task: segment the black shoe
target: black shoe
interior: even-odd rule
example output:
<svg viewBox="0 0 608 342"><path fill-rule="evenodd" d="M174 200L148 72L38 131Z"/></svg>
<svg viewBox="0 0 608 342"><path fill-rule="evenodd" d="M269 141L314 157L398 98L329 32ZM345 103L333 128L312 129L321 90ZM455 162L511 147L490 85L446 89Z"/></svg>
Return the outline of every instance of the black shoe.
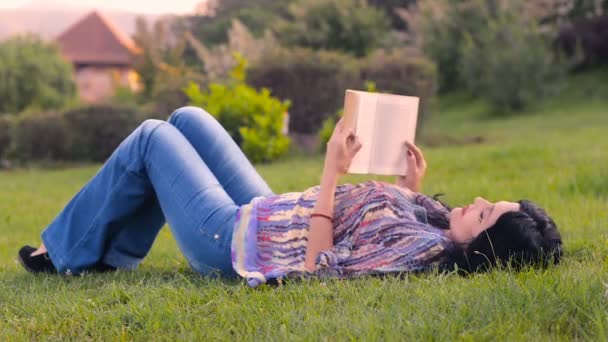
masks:
<svg viewBox="0 0 608 342"><path fill-rule="evenodd" d="M117 268L106 264L102 262L99 262L90 269L89 270L89 271L101 273L117 271Z"/></svg>
<svg viewBox="0 0 608 342"><path fill-rule="evenodd" d="M26 270L32 273L58 273L52 262L48 253L43 253L35 256L31 256L32 253L38 249L30 246L23 246L20 250L18 255L20 262ZM117 268L106 264L102 262L98 262L97 264L85 270L85 272L100 273L117 271Z"/></svg>
<svg viewBox="0 0 608 342"><path fill-rule="evenodd" d="M20 262L26 270L32 273L58 273L52 262L47 252L35 256L31 256L32 253L38 249L30 246L24 246L19 250L18 257Z"/></svg>

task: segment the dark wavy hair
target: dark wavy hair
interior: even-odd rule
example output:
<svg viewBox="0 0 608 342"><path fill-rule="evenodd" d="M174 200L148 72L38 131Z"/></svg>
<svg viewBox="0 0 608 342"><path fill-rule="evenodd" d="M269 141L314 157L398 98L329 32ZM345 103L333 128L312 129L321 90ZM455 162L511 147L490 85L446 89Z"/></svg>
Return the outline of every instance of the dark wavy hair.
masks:
<svg viewBox="0 0 608 342"><path fill-rule="evenodd" d="M562 240L555 223L544 210L529 200L520 200L520 211L506 213L499 217L496 223L481 233L467 245L463 246L455 243L450 245L434 259L442 271L452 271L456 270L461 273L485 272L496 266L510 267L517 270L527 266L536 266L545 267L552 263L558 264L562 255Z"/></svg>

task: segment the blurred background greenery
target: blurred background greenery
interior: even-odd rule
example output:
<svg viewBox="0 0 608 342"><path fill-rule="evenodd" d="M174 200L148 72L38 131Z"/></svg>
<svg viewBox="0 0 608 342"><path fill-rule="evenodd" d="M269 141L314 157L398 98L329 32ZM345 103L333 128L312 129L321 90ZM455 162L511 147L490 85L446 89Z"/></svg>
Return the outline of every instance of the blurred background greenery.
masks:
<svg viewBox="0 0 608 342"><path fill-rule="evenodd" d="M141 121L150 118L164 119L176 108L190 104L205 107L228 128L232 136L254 162L270 162L290 153L319 152L341 109L345 88L363 89L421 97L419 136L423 143L450 142L436 135L430 137L434 124L441 121L441 112L432 103L455 96L482 104L488 118L523 114L538 101L561 97L568 80L580 73L592 74L608 63L608 0L393 0L389 1L369 0L210 0L202 2L192 14L157 18L153 23L143 17L138 19L131 39L134 47L129 67L137 73L137 87L116 84L111 95L95 101L84 100L73 75L83 66L71 62L62 51L61 41L46 40L32 34L11 36L0 42L0 158L5 166L38 161L103 161L125 136Z"/></svg>

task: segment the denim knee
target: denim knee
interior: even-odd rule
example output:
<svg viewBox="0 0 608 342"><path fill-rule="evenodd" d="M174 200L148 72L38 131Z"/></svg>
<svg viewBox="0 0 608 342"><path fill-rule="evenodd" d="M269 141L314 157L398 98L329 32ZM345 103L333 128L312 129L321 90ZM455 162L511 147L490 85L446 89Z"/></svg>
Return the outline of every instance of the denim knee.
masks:
<svg viewBox="0 0 608 342"><path fill-rule="evenodd" d="M138 131L139 135L145 138L149 138L156 129L163 124L166 124L166 122L162 120L154 119L146 119L146 120L142 122L138 128Z"/></svg>
<svg viewBox="0 0 608 342"><path fill-rule="evenodd" d="M141 144L142 149L141 150L145 153L148 144L152 136L157 129L163 125L168 123L162 120L152 119L147 119L141 123L137 130L138 135L138 139Z"/></svg>
<svg viewBox="0 0 608 342"><path fill-rule="evenodd" d="M188 122L195 116L197 120L212 121L217 121L213 116L203 109L199 107L190 106L187 106L176 109L170 116L167 121L177 127L178 122Z"/></svg>

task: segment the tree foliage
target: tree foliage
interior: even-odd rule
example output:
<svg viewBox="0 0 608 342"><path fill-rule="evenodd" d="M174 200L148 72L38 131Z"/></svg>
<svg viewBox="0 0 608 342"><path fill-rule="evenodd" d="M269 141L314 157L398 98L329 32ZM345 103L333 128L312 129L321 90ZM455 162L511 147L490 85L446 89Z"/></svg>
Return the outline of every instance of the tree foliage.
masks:
<svg viewBox="0 0 608 342"><path fill-rule="evenodd" d="M6 115L0 115L0 163L3 158L6 151L8 151L12 141L12 135L11 137L13 122L13 117Z"/></svg>
<svg viewBox="0 0 608 342"><path fill-rule="evenodd" d="M422 19L420 25L425 52L438 64L441 90L445 92L456 89L465 89L474 95L483 97L498 110L519 110L544 94L556 84L563 69L563 64L558 62L558 58L549 45L554 36L540 31L534 11L528 11L530 3L519 0L429 0L421 4Z"/></svg>
<svg viewBox="0 0 608 342"><path fill-rule="evenodd" d="M203 82L203 65L185 35L173 36L166 22L161 20L157 21L151 26L142 18L138 18L136 22L136 31L133 37L135 41L142 49L142 53L138 55L135 64L135 68L139 75L143 86L143 90L136 99L140 102L153 104L153 111L166 115L176 108L183 106L188 101L182 90L190 81Z"/></svg>
<svg viewBox="0 0 608 342"><path fill-rule="evenodd" d="M459 66L461 58L461 48L464 44L465 36L469 35L473 36L486 29L491 14L490 7L481 3L485 0L466 0L462 1L456 0L429 0L420 4L421 12L421 18L419 22L419 29L425 53L437 64L439 73L439 85L442 93L456 89L460 83ZM488 1L497 2L492 0Z"/></svg>
<svg viewBox="0 0 608 342"><path fill-rule="evenodd" d="M389 17L390 18L393 29L400 30L408 30L407 22L403 21L398 12L401 9L406 9L417 4L418 0L368 0L370 5L384 10Z"/></svg>
<svg viewBox="0 0 608 342"><path fill-rule="evenodd" d="M261 57L264 51L270 50L276 46L276 40L272 33L268 31L263 38L256 38L249 30L246 26L237 19L233 19L232 24L228 32L228 42L210 47L207 46L194 37L190 32L186 32L185 36L189 44L198 58L199 63L202 67L203 71L208 82L222 82L229 79L230 74L235 67L239 64L239 60L235 56L241 56L249 62L256 63Z"/></svg>
<svg viewBox="0 0 608 342"><path fill-rule="evenodd" d="M484 98L498 111L516 111L524 108L535 101L552 92L558 90L564 65L558 61L554 52L550 46L550 41L539 33L535 23L522 20L517 9L504 9L495 19L488 22L488 26L474 36L466 34L463 46L461 48L461 59L459 67L459 73L463 84L474 94Z"/></svg>
<svg viewBox="0 0 608 342"><path fill-rule="evenodd" d="M283 0L279 1L273 0L210 0L201 4L202 8L197 15L181 18L176 25L176 30L181 31L190 31L201 42L209 47L227 43L229 38L228 33L235 19L244 24L252 32L255 37L262 37L267 29L280 17L284 15L287 11L288 6L296 0Z"/></svg>
<svg viewBox="0 0 608 342"><path fill-rule="evenodd" d="M30 35L14 37L0 43L0 112L12 113L16 114L29 107L36 107L44 109L60 108L73 100L76 93L76 87L72 77L72 66L63 58L55 45L46 43L36 36Z"/></svg>
<svg viewBox="0 0 608 342"><path fill-rule="evenodd" d="M298 46L310 48L317 50L335 50L359 56L364 56L380 45L390 29L390 21L384 11L368 5L366 0L309 0L298 2L290 6L287 18L279 21L275 27L275 32L280 41L289 46Z"/></svg>

